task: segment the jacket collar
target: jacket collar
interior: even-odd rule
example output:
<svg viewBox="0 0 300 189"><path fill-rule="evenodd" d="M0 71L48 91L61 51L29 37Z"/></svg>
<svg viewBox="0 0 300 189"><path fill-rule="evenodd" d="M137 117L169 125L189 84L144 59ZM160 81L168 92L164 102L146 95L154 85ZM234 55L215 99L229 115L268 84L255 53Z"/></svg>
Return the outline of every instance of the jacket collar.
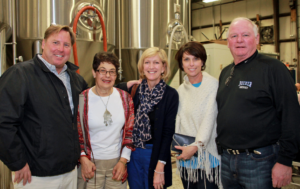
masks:
<svg viewBox="0 0 300 189"><path fill-rule="evenodd" d="M47 72L51 72L46 66L38 57L36 54L33 59L35 64L40 67L43 71ZM68 61L66 63L67 67L67 71L75 71L79 69L79 67Z"/></svg>

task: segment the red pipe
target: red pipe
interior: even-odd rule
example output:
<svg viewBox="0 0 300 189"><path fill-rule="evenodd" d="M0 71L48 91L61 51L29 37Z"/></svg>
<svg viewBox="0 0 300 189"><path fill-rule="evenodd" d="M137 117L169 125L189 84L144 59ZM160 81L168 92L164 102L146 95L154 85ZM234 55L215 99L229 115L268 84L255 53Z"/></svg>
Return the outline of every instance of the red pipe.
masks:
<svg viewBox="0 0 300 189"><path fill-rule="evenodd" d="M75 18L74 20L73 27L73 31L75 35L76 33L77 25L79 18L84 11L87 10L93 10L97 13L100 20L101 26L102 26L103 38L103 48L106 53L107 49L107 45L106 32L104 22L100 12L94 7L90 6L85 6L87 7L84 7L77 13ZM74 64L77 66L79 66L78 62L77 51L76 40L73 46ZM78 75L79 73L79 68L77 71Z"/></svg>

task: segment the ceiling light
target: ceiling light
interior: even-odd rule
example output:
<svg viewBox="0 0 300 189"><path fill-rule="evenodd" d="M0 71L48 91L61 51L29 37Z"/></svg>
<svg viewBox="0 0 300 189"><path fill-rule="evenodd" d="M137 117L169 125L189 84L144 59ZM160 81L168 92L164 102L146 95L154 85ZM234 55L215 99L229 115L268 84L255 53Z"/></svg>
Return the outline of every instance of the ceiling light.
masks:
<svg viewBox="0 0 300 189"><path fill-rule="evenodd" d="M209 2L220 1L218 0L203 0L204 3L211 3Z"/></svg>

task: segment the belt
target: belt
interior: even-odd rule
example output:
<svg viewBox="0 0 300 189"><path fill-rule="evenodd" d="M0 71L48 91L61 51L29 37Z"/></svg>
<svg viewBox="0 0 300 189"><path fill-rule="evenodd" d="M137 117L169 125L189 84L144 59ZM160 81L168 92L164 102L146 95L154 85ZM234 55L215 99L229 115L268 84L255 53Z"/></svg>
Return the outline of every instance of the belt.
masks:
<svg viewBox="0 0 300 189"><path fill-rule="evenodd" d="M246 154L252 153L260 155L261 153L260 151L253 149L242 149L238 150L230 149L223 149L225 150L230 154L237 155L241 153L248 153Z"/></svg>
<svg viewBox="0 0 300 189"><path fill-rule="evenodd" d="M266 146L257 148L241 149L230 149L225 148L222 146L217 142L218 151L220 155L224 152L227 152L229 154L238 155L242 153L247 153L248 156L251 152L252 153L259 155L263 154L258 150L263 150L262 148L270 147L271 146L275 145L279 145L279 142L277 142L273 144Z"/></svg>

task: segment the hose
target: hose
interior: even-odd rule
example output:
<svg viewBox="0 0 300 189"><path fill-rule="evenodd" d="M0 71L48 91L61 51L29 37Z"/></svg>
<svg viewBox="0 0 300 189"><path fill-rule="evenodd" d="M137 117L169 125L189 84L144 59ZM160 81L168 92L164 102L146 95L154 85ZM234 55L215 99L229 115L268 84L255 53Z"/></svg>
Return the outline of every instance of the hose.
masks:
<svg viewBox="0 0 300 189"><path fill-rule="evenodd" d="M102 27L103 37L103 48L106 53L107 49L107 45L106 32L104 22L100 12L94 7L92 6L88 6L84 7L77 13L75 18L74 20L73 27L73 31L75 35L76 33L77 25L79 18L84 11L87 10L94 10L97 14L100 20L100 22ZM77 51L76 40L73 46L74 64L77 66L79 66L78 62ZM79 73L79 68L77 71L78 75Z"/></svg>

